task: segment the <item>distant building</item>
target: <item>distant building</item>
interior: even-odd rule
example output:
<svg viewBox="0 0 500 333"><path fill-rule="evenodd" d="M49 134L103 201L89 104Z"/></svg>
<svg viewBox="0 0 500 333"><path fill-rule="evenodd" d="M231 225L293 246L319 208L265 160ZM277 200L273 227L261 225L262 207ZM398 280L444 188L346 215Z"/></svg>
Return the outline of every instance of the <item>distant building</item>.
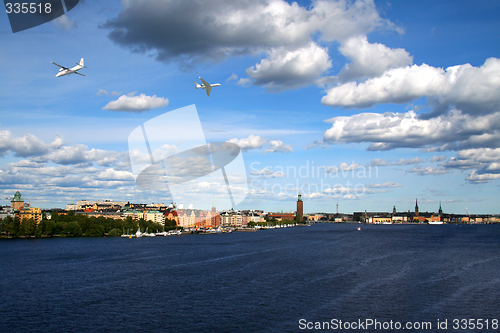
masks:
<svg viewBox="0 0 500 333"><path fill-rule="evenodd" d="M14 196L11 201L11 206L13 210L20 210L24 208L24 200L23 200L19 191L15 191L17 192L14 195Z"/></svg>
<svg viewBox="0 0 500 333"><path fill-rule="evenodd" d="M21 221L25 219L31 219L37 224L41 221L42 217L42 213L40 208L32 207L25 207L19 211L19 217Z"/></svg>
<svg viewBox="0 0 500 333"><path fill-rule="evenodd" d="M162 212L153 210L149 210L144 212L144 220L149 221L163 225L165 224L164 214Z"/></svg>
<svg viewBox="0 0 500 333"><path fill-rule="evenodd" d="M272 213L267 215L268 218L270 219L274 219L278 221L289 220L293 221L295 220L295 216L292 211L291 213Z"/></svg>
<svg viewBox="0 0 500 333"><path fill-rule="evenodd" d="M299 193L297 203L297 216L299 221L302 221L303 213L303 203L300 191Z"/></svg>
<svg viewBox="0 0 500 333"><path fill-rule="evenodd" d="M0 207L0 219L3 219L7 217L8 216L12 218L16 217L15 216L13 208L8 206L3 206L5 207Z"/></svg>

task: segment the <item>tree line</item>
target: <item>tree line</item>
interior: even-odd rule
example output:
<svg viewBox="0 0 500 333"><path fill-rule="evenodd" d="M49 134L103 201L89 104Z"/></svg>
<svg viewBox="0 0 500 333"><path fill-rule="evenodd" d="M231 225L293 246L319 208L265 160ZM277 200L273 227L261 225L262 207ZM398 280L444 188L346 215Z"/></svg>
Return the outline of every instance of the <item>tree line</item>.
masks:
<svg viewBox="0 0 500 333"><path fill-rule="evenodd" d="M32 219L21 219L8 216L0 220L0 235L4 237L52 237L57 236L61 237L94 236L119 236L124 233L131 234L137 232L140 226L141 232L150 231L148 232L166 231L177 228L175 220L165 220L165 226L144 219L134 220L130 216L123 220L103 217L91 217L81 214L75 214L72 210L65 214L59 214L55 209L51 214L51 218L47 219L46 215L42 212L42 219L38 224Z"/></svg>

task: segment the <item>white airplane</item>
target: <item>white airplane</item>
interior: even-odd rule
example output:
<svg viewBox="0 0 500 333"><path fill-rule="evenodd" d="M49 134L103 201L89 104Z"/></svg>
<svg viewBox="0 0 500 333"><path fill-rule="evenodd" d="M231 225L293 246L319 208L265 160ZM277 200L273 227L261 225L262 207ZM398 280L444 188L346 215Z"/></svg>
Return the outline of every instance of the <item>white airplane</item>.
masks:
<svg viewBox="0 0 500 333"><path fill-rule="evenodd" d="M80 63L76 63L77 66L75 66L72 68L65 67L58 64L54 62L51 62L55 65L61 67L58 74L57 73L56 77L65 76L63 75L77 74L82 76L86 76L77 72L77 71L81 69L82 68L86 68L88 67L84 66L84 60L85 59L81 58Z"/></svg>
<svg viewBox="0 0 500 333"><path fill-rule="evenodd" d="M222 85L218 83L212 84L210 84L203 79L204 78L199 77L202 82L202 84L201 85L194 81L194 82L196 85L196 89L200 88L202 89L206 89L207 96L209 96L212 88L213 87L221 86Z"/></svg>

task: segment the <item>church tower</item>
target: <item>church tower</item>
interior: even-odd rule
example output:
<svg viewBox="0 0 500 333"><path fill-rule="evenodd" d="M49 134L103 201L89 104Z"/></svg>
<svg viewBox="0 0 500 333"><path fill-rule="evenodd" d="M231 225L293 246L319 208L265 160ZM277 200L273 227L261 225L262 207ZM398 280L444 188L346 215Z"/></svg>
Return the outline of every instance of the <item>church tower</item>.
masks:
<svg viewBox="0 0 500 333"><path fill-rule="evenodd" d="M302 221L303 213L303 203L300 191L299 193L297 203L297 215L298 221Z"/></svg>
<svg viewBox="0 0 500 333"><path fill-rule="evenodd" d="M415 216L419 216L419 211L417 199L416 198L415 211Z"/></svg>

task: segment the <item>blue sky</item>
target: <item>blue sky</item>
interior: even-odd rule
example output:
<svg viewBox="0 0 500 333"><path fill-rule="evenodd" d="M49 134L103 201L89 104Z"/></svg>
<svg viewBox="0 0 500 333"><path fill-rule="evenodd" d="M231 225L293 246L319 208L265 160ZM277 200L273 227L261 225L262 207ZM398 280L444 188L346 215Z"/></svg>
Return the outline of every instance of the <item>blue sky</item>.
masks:
<svg viewBox="0 0 500 333"><path fill-rule="evenodd" d="M82 1L65 16L35 28L13 34L6 14L0 16L0 37L2 41L0 91L0 190L4 206L18 189L31 204L44 208L63 207L73 200L110 199L137 202L171 202L164 193L136 187L128 153L128 137L134 128L157 116L195 103L207 142L228 140L241 146L250 193L236 208L293 211L298 191L302 192L305 212L334 212L338 202L340 212L371 211L413 210L416 197L421 211L437 211L440 201L446 213L499 213L497 206L500 181L500 31L500 4L496 1L427 1L411 2L361 1L236 1L224 0L210 1ZM85 61L84 77L73 75L55 78L58 68L49 62L71 66L83 56ZM223 85L213 89L210 97L194 87L199 76ZM198 208L210 208L215 193L199 191L203 199Z"/></svg>

